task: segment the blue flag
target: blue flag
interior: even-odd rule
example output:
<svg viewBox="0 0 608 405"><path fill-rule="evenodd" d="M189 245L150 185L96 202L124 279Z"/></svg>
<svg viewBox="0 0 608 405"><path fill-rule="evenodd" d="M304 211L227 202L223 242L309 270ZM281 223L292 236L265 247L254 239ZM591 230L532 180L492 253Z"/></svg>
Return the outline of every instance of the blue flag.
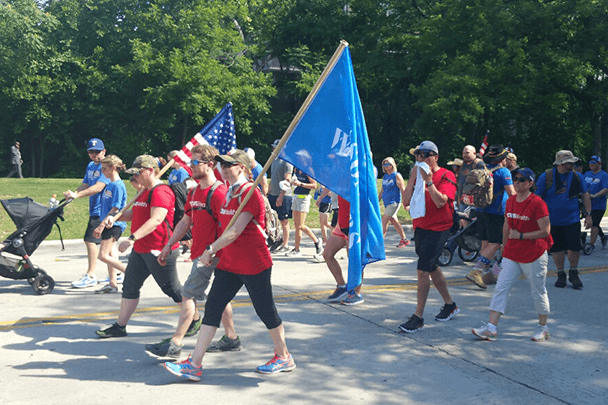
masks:
<svg viewBox="0 0 608 405"><path fill-rule="evenodd" d="M362 272L366 264L385 259L384 245L376 181L369 141L348 47L345 47L340 57L299 121L279 155L284 160L292 164L323 185L350 202L349 251L348 286L349 291L361 284Z"/></svg>

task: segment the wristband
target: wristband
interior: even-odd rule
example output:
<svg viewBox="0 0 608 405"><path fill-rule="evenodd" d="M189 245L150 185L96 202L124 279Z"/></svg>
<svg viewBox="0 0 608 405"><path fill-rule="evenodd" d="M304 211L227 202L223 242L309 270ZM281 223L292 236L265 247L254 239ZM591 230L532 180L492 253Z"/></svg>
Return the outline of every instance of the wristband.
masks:
<svg viewBox="0 0 608 405"><path fill-rule="evenodd" d="M428 182L426 182L426 184L427 188L433 185L433 181L432 180Z"/></svg>
<svg viewBox="0 0 608 405"><path fill-rule="evenodd" d="M213 251L212 245L208 245L206 249L208 251L209 251L212 256L215 254L214 249Z"/></svg>
<svg viewBox="0 0 608 405"><path fill-rule="evenodd" d="M137 238L133 235L135 234L132 234L127 238L133 241L134 242L138 241L137 240Z"/></svg>
<svg viewBox="0 0 608 405"><path fill-rule="evenodd" d="M586 211L585 216L591 216L591 212L587 212Z"/></svg>
<svg viewBox="0 0 608 405"><path fill-rule="evenodd" d="M523 237L523 233L520 232L520 238L518 238L523 240L524 238Z"/></svg>

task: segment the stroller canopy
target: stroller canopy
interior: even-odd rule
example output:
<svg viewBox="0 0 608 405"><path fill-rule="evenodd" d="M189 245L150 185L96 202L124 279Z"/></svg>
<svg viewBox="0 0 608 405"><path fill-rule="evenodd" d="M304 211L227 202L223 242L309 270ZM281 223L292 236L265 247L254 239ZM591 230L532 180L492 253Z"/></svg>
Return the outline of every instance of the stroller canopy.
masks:
<svg viewBox="0 0 608 405"><path fill-rule="evenodd" d="M2 205L18 229L27 228L29 225L34 224L48 213L50 208L34 201L29 197L25 197L23 198L19 198L7 200L1 200Z"/></svg>

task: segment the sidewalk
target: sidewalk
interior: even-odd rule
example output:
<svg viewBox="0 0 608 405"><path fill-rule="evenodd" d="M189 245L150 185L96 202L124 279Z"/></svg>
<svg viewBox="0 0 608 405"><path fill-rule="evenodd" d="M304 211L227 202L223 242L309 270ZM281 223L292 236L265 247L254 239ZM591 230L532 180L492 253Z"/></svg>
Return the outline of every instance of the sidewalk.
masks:
<svg viewBox="0 0 608 405"><path fill-rule="evenodd" d="M203 380L199 383L181 381L161 368L162 361L145 353L144 345L171 336L177 321L177 308L150 279L143 288L138 312L128 325L128 338L100 340L93 333L100 327L115 321L121 295L94 295L93 289L73 290L69 284L86 270L86 251L81 241L68 241L62 253L59 242L44 242L31 259L55 278L56 288L50 295L36 296L26 282L0 278L0 384L0 404L103 404L118 402L127 404L160 403L275 404L489 404L604 404L608 385L607 313L603 308L606 297L608 250L596 250L591 256L581 256L580 265L584 290L554 288L555 276L546 279L552 311L549 321L551 340L539 344L530 340L537 322L527 283L523 279L513 288L505 316L500 320L498 342L478 341L469 331L485 321L493 287L483 292L463 278L473 265L456 258L444 270L452 296L463 312L447 323L432 320L443 304L437 292L431 289L424 316L427 328L414 334L399 333L398 326L414 312L416 301L416 256L412 245L397 250L398 236L391 230L387 238L387 260L367 266L364 282L365 304L352 307L326 303L326 298L336 286L325 264L311 261L314 245L304 238L301 259L274 255L273 286L279 312L285 324L288 347L297 364L295 372L269 376L254 373L255 368L272 358L272 342L250 303L244 288L234 300L235 325L245 347L242 352L205 355ZM190 264L179 259L178 267L182 283L189 273ZM185 338L184 356L192 351L197 338ZM97 277L105 277L105 266L98 264ZM340 261L346 273L346 260Z"/></svg>

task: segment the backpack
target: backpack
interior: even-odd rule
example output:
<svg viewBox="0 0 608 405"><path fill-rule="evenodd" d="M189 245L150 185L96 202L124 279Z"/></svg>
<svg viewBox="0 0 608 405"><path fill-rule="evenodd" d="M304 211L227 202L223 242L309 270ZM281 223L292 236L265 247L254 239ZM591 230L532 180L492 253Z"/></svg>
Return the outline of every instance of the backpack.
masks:
<svg viewBox="0 0 608 405"><path fill-rule="evenodd" d="M168 222L166 218L164 219L172 233L176 226L183 217L185 212L185 204L187 199L188 193L187 184L183 183L189 179L185 179L184 182L178 182L168 185L164 183L154 186L151 190L148 196L148 206L150 205L153 192L158 187L164 185L168 187L172 190L175 197L174 206L174 216L172 224ZM191 232L189 229L188 231L181 240L184 241L192 239Z"/></svg>
<svg viewBox="0 0 608 405"><path fill-rule="evenodd" d="M486 208L491 205L494 199L493 190L493 178L492 173L502 166L498 166L490 170L489 171L486 167L469 171L464 182L461 200L466 205L481 209Z"/></svg>
<svg viewBox="0 0 608 405"><path fill-rule="evenodd" d="M271 251L283 244L283 234L281 224L277 213L271 206L267 197L261 194L265 205L265 225L263 229L256 219L253 220L256 225L266 240L267 247ZM239 206L241 203L243 194L249 191L251 186L242 189L238 196Z"/></svg>

